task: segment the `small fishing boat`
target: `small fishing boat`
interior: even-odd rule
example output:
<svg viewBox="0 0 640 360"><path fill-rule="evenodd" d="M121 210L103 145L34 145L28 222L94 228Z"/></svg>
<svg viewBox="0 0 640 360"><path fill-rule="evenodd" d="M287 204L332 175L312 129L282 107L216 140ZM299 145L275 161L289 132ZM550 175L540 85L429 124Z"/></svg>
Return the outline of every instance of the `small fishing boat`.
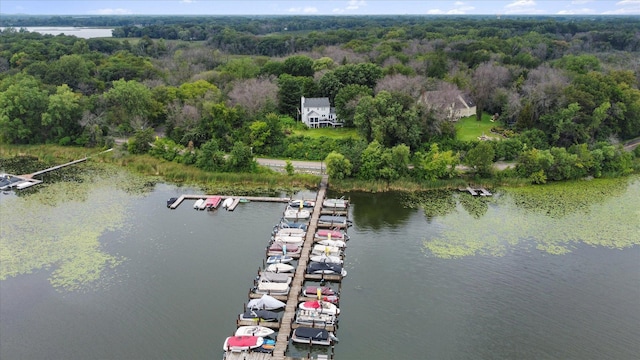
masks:
<svg viewBox="0 0 640 360"><path fill-rule="evenodd" d="M226 351L238 352L245 351L259 347L263 344L264 340L263 337L257 336L232 336L226 338L223 346L223 350Z"/></svg>
<svg viewBox="0 0 640 360"><path fill-rule="evenodd" d="M311 300L309 301L305 301L299 304L298 308L302 310L306 310L315 311L321 313L336 315L340 314L340 309L333 303L320 300Z"/></svg>
<svg viewBox="0 0 640 360"><path fill-rule="evenodd" d="M302 209L287 208L284 212L283 218L288 219L292 219L296 220L301 219L307 219L310 217L310 213L308 210Z"/></svg>
<svg viewBox="0 0 640 360"><path fill-rule="evenodd" d="M287 305L283 302L278 300L269 295L265 294L259 299L251 299L247 304L247 309L258 310L275 310L283 308ZM263 335L258 335L261 336Z"/></svg>
<svg viewBox="0 0 640 360"><path fill-rule="evenodd" d="M203 205L204 205L205 200L203 199L199 199L194 203L193 208L197 210L204 209Z"/></svg>
<svg viewBox="0 0 640 360"><path fill-rule="evenodd" d="M337 323L337 318L335 315L322 313L316 311L306 310L301 310L299 309L296 314L295 323L303 325L313 326L317 326L334 325Z"/></svg>
<svg viewBox="0 0 640 360"><path fill-rule="evenodd" d="M266 310L256 310L248 309L243 313L239 315L240 320L250 320L257 321L274 322L278 322L279 317L278 313L272 311Z"/></svg>
<svg viewBox="0 0 640 360"><path fill-rule="evenodd" d="M223 201L222 206L225 209L227 209L233 204L234 200L232 197L228 197Z"/></svg>
<svg viewBox="0 0 640 360"><path fill-rule="evenodd" d="M248 203L251 201L245 198L240 198L239 201L239 203Z"/></svg>
<svg viewBox="0 0 640 360"><path fill-rule="evenodd" d="M340 275L343 277L347 275L347 271L339 264L323 262L313 262L313 261L308 264L307 269L307 274L317 274L336 275Z"/></svg>
<svg viewBox="0 0 640 360"><path fill-rule="evenodd" d="M336 240L325 239L321 240L316 242L316 243L321 245L335 247L340 248L344 248L346 247L346 243L345 242L341 240Z"/></svg>
<svg viewBox="0 0 640 360"><path fill-rule="evenodd" d="M321 255L316 255L310 256L310 261L315 262L323 262L339 264L343 264L343 259L339 256L334 256L330 255L320 254Z"/></svg>
<svg viewBox="0 0 640 360"><path fill-rule="evenodd" d="M178 198L176 197L172 197L168 199L166 203L168 208L176 202Z"/></svg>
<svg viewBox="0 0 640 360"><path fill-rule="evenodd" d="M274 263L276 264L271 264L266 267L265 271L269 272L284 273L289 273L294 271L295 267L291 265L282 263Z"/></svg>
<svg viewBox="0 0 640 360"><path fill-rule="evenodd" d="M293 332L291 339L294 342L299 343L330 346L333 342L338 340L333 333L328 331L324 329L313 328L307 327L297 327Z"/></svg>
<svg viewBox="0 0 640 360"><path fill-rule="evenodd" d="M325 199L323 202L323 206L324 208L337 209L345 209L347 208L349 204L348 200L342 198L340 199Z"/></svg>
<svg viewBox="0 0 640 360"><path fill-rule="evenodd" d="M274 256L269 256L266 261L267 264L286 263L288 263L294 260L291 256L281 255L272 255Z"/></svg>
<svg viewBox="0 0 640 360"><path fill-rule="evenodd" d="M267 327L257 325L255 326L242 326L238 327L235 333L235 336L254 336L265 337L274 334L275 332L274 330Z"/></svg>

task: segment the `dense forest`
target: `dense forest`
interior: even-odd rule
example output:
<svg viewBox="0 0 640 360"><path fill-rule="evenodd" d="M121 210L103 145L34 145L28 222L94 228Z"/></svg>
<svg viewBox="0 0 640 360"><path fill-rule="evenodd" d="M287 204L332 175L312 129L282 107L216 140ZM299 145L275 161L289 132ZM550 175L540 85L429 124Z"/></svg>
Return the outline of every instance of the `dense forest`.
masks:
<svg viewBox="0 0 640 360"><path fill-rule="evenodd" d="M417 16L395 17L151 17L137 16L53 17L3 16L0 25L8 27L0 33L0 142L16 144L55 143L63 145L110 146L115 138L129 137L128 150L193 165L209 171L254 171L253 155L326 161L333 178L436 180L456 176L456 165L464 164L479 176L494 176L492 162L499 160L517 160L518 167L499 176L523 177L537 183L590 176L617 175L634 171L634 153L624 152L619 143L640 136L640 20L636 17L421 17ZM300 97L327 97L346 127L355 129L359 137L306 136L298 119ZM459 95L471 99L476 106L476 119L493 116L498 141L460 141L449 106ZM83 39L65 35L53 36L27 32L23 26L113 26L113 38ZM156 131L166 135L156 139Z"/></svg>

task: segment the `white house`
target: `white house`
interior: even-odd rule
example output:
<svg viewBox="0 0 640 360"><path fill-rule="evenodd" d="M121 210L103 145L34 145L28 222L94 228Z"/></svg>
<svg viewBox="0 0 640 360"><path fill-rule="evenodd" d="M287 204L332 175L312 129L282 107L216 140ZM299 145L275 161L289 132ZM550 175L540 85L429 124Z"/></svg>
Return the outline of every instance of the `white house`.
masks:
<svg viewBox="0 0 640 360"><path fill-rule="evenodd" d="M335 109L330 106L329 98L309 98L301 97L301 107L300 113L302 122L311 128L336 127L342 127L343 123L336 118Z"/></svg>

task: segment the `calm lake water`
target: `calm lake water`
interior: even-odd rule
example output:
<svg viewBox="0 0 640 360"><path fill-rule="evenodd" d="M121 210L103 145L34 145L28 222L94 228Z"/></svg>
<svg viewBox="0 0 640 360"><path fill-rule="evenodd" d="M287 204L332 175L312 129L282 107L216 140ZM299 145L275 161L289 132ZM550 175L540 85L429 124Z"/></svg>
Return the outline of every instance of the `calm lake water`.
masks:
<svg viewBox="0 0 640 360"><path fill-rule="evenodd" d="M568 251L556 256L537 244L544 242L544 223L569 223L593 216L601 219L598 228L617 227L640 233L640 180L629 181L620 191L588 205L585 213L563 215L559 218L516 207L516 195L499 192L493 199L485 199L480 214L469 215L466 194L443 194L454 209L436 216L403 194L345 194L352 199L351 216L354 221L346 259L347 276L343 282L336 359L636 359L640 353L640 248L639 243L595 245L586 240L566 242ZM120 178L105 182L96 180L79 194L62 185L43 187L28 196L0 195L3 271L8 272L14 264L5 263L10 255L34 264L32 273L8 276L0 282L0 359L220 359L224 338L232 333L253 279L262 262L270 231L284 209L284 203L243 203L234 211L197 212L188 201L172 212L165 207L166 198L199 191L161 184L132 189ZM99 271L99 279L75 284L65 277L90 276L77 269L99 258L113 264ZM437 238L455 244L455 249L473 247L474 256L446 256L429 250ZM99 246L74 253L74 246L67 243L64 235L82 227L81 238L99 238ZM483 236L485 223L494 226L495 243L479 242L456 233L453 224L462 224L478 237ZM509 226L522 216L528 219L517 228L538 228L524 236ZM632 221L622 225L616 216L620 204ZM55 247L30 246L41 241L54 242ZM292 355L306 354L304 348L294 348ZM31 258L37 251L44 251L39 258ZM606 209L611 218L598 215ZM70 266L78 257L83 264ZM295 196L309 198L313 192ZM60 246L66 250L61 254L55 253ZM33 222L27 212L38 218Z"/></svg>
<svg viewBox="0 0 640 360"><path fill-rule="evenodd" d="M108 37L112 37L112 28L89 28L67 27L26 27L25 29L30 32L37 32L41 34L55 35L64 34L70 36L74 36L87 39L91 38ZM6 28L0 27L0 30L4 30Z"/></svg>

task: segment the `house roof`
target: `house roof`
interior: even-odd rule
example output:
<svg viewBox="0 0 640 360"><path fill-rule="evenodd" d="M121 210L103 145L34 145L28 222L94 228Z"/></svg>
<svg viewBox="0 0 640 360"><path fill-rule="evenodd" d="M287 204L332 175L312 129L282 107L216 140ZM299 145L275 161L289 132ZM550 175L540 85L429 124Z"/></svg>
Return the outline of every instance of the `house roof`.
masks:
<svg viewBox="0 0 640 360"><path fill-rule="evenodd" d="M303 107L330 107L330 105L329 98L323 97L325 98L304 98L304 102Z"/></svg>

